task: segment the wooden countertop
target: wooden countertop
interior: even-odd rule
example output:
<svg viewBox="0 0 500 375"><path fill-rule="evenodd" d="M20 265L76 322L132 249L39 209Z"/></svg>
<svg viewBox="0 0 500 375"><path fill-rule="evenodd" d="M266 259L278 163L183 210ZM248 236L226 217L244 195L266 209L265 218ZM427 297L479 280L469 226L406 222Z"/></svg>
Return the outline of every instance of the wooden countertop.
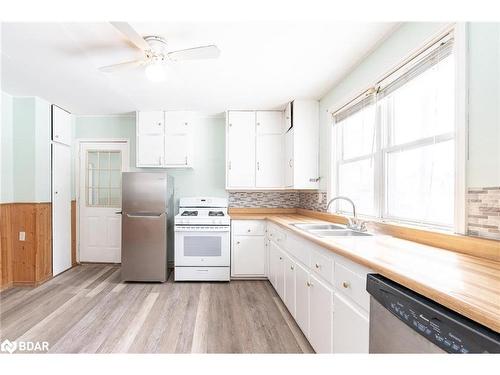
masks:
<svg viewBox="0 0 500 375"><path fill-rule="evenodd" d="M256 213L230 213L232 220L267 219L319 245L369 268L392 280L500 333L500 262L459 253L385 235L376 235L369 237L349 237L319 238L298 229L289 224L300 222L328 222L307 216L291 213L267 213L263 210Z"/></svg>

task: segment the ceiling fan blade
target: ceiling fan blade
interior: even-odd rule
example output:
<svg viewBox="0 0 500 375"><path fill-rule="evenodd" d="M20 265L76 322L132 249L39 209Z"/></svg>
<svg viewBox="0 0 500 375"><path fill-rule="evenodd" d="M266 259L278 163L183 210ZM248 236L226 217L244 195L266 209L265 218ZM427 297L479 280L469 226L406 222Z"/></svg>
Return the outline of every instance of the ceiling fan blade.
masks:
<svg viewBox="0 0 500 375"><path fill-rule="evenodd" d="M216 45L212 45L197 47L175 51L168 53L168 57L173 61L184 60L205 59L216 58L220 56L220 51Z"/></svg>
<svg viewBox="0 0 500 375"><path fill-rule="evenodd" d="M130 61L111 65L101 67L98 69L102 72L107 73L117 72L120 71L134 68L140 66L144 64L144 60L132 60L134 61Z"/></svg>
<svg viewBox="0 0 500 375"><path fill-rule="evenodd" d="M142 50L149 50L151 47L144 39L141 35L137 33L135 29L129 24L125 22L111 22L112 25L123 34L138 48Z"/></svg>

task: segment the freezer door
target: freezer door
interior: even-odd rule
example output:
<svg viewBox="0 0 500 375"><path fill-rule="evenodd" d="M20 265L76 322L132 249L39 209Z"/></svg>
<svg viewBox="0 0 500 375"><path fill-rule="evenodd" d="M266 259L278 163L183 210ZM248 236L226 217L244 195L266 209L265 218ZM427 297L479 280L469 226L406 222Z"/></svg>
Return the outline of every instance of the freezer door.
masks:
<svg viewBox="0 0 500 375"><path fill-rule="evenodd" d="M167 218L165 213L156 214L152 213L147 214L129 213L124 212L122 216L122 259L121 276L123 281L158 281L162 282L167 280Z"/></svg>
<svg viewBox="0 0 500 375"><path fill-rule="evenodd" d="M160 213L167 212L167 173L139 172L124 172L122 175L122 209L123 213Z"/></svg>

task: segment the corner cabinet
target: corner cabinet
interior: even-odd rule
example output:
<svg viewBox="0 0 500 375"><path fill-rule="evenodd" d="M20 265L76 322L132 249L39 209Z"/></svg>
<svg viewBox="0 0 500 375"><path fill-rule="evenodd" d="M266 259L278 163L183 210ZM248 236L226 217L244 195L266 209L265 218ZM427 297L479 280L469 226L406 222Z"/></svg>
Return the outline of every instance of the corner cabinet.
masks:
<svg viewBox="0 0 500 375"><path fill-rule="evenodd" d="M194 116L192 112L182 111L141 111L136 113L136 167L143 168L189 168L191 161L191 134Z"/></svg>
<svg viewBox="0 0 500 375"><path fill-rule="evenodd" d="M226 189L260 190L301 189L316 189L320 186L318 182L319 158L319 103L314 100L301 100L288 104L286 111L227 111L226 118Z"/></svg>

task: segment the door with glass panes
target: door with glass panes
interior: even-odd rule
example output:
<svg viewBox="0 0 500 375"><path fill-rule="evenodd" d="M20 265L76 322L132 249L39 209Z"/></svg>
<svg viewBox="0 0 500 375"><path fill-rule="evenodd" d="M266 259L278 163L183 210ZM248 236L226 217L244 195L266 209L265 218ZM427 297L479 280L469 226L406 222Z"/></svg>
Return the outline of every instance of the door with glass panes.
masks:
<svg viewBox="0 0 500 375"><path fill-rule="evenodd" d="M80 148L79 197L79 218L80 242L79 261L86 262L120 263L121 259L121 188L122 172L127 171L129 165L128 144L124 142L108 143L94 142L92 143L81 143Z"/></svg>

